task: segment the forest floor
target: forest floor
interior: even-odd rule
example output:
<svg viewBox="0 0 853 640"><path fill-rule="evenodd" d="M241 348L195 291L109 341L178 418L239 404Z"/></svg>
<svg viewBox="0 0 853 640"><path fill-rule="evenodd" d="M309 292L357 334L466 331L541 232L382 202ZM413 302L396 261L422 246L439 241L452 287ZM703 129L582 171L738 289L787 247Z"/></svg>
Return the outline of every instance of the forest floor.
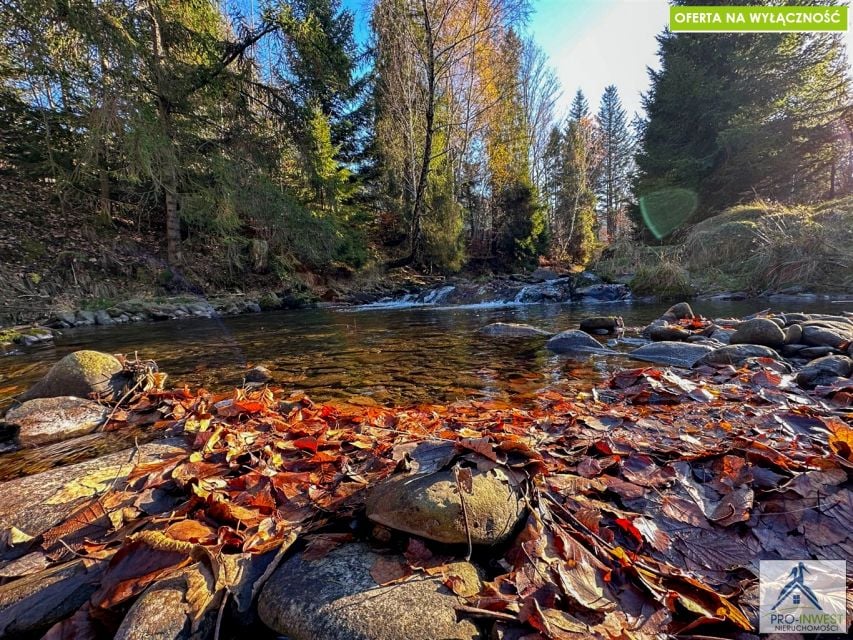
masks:
<svg viewBox="0 0 853 640"><path fill-rule="evenodd" d="M163 390L158 379L144 378L147 388L110 413L107 432L143 426L183 440L186 448L161 461L140 464L124 476L91 485L78 478L59 488L52 504L69 503L68 516L47 530L16 539L17 560L3 573L36 585L52 569L87 560L99 586L78 610L68 595L51 601L53 620L65 617L45 638L113 637L120 623L125 638L134 625L183 625L186 606L145 619L146 604L159 589L186 588L194 625L220 625L226 600L260 597L260 618L279 632L304 638L305 625L358 625L369 619L370 603L353 600L353 559L338 576L341 551L363 558L369 573L360 577L374 598L412 598L408 589L431 579L450 598L440 605L427 598L429 626L446 608L475 623L484 636L560 640L679 637L758 639L758 559L851 557L853 510L849 481L853 466L850 380L805 392L776 361L758 359L747 366L702 367L687 373L652 367L621 371L591 393L542 395L534 408L522 409L498 402L461 402L447 406L385 407L374 404L315 404L306 396L266 387L216 394L190 389ZM435 530L410 520L395 522L392 503L371 503L370 493L381 485L393 493L408 477L432 478L436 485L453 479L458 511L456 546L447 546ZM483 486L506 477L520 506L511 536L485 553L472 547L471 536L483 534L477 508ZM282 560L288 580L304 561L311 574L340 579L352 618L321 604L332 588L322 580L309 581L305 593L282 589L274 571ZM34 612L46 611L41 597L26 617L18 606L6 623L39 626ZM408 637L390 615L385 637ZM193 571L208 577L204 590L192 581ZM185 587L167 581L173 575L185 576ZM0 591L17 594L14 580Z"/></svg>
<svg viewBox="0 0 853 640"><path fill-rule="evenodd" d="M269 269L259 274L245 267L246 256L239 256L237 262L220 247L201 238L189 238L184 241L185 267L179 275L173 272L167 265L165 241L155 221L116 214L108 224L99 220L94 214L58 204L49 185L37 185L0 174L0 326L43 320L57 312L104 309L126 300L175 300L187 295L197 298L199 294L209 298L235 296L258 300L266 293L274 292L297 306L301 301L342 299L355 293L377 296L429 285L437 278L407 269L399 269L389 273L374 268L356 272L343 266L316 273L306 270L280 275Z"/></svg>

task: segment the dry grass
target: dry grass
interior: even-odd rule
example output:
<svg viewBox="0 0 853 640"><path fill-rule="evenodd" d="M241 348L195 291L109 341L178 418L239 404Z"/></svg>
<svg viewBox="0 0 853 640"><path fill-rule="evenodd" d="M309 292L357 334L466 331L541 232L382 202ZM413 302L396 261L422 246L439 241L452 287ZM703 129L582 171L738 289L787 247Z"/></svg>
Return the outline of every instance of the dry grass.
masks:
<svg viewBox="0 0 853 640"><path fill-rule="evenodd" d="M693 288L701 292L744 290L753 293L797 288L817 292L853 292L853 196L812 206L786 206L776 203L760 202L734 207L691 228L680 246L655 248L622 242L607 249L594 267L605 278L616 279L623 274L634 274L630 285L641 295L678 295Z"/></svg>
<svg viewBox="0 0 853 640"><path fill-rule="evenodd" d="M638 295L652 295L667 299L681 299L692 296L694 292L688 272L675 261L662 256L657 256L657 261L643 265L639 268L629 283L631 290Z"/></svg>
<svg viewBox="0 0 853 640"><path fill-rule="evenodd" d="M849 291L853 286L853 197L812 207L806 206L790 207L774 203L760 202L746 206L735 207L694 227L687 236L684 247L684 265L694 277L720 282L726 288L741 288L756 292L796 287L814 291Z"/></svg>

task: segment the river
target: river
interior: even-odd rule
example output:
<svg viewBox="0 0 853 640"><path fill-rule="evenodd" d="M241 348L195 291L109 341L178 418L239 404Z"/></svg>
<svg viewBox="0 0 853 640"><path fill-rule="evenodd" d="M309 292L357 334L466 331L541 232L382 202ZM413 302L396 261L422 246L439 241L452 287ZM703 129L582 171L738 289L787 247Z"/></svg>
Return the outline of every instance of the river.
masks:
<svg viewBox="0 0 853 640"><path fill-rule="evenodd" d="M359 396L383 404L447 403L463 399L498 400L525 405L546 389L570 392L586 390L605 378L614 368L640 365L624 357L600 357L577 362L544 349L544 339L521 340L481 336L476 329L496 321L528 323L553 332L576 327L581 319L592 315L622 315L626 326L642 326L660 315L669 305L621 302L595 305L514 305L475 307L448 307L316 309L247 315L220 319L189 319L145 324L79 328L65 331L50 345L27 348L0 357L0 409L44 374L54 362L73 350L92 349L113 353L138 354L140 358L155 360L173 386L186 384L218 391L241 383L245 368L261 364L271 369L275 382L287 390L305 390L316 402ZM150 439L144 434L95 434L71 447L63 442L41 451L21 451L0 456L0 477L9 477L132 445L135 439ZM740 317L772 306L766 299L735 302L694 302L694 311L708 317ZM827 303L772 304L774 310L841 313L852 306Z"/></svg>

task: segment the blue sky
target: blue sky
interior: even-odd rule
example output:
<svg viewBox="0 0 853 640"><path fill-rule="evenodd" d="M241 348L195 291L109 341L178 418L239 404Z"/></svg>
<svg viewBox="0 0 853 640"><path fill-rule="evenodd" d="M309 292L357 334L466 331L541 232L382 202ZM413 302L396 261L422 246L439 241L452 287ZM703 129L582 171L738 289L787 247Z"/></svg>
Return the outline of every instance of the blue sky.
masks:
<svg viewBox="0 0 853 640"><path fill-rule="evenodd" d="M533 11L528 26L528 31L548 55L563 87L562 107L566 109L577 88L583 89L592 105L596 106L605 86L616 83L628 113L641 110L640 93L648 88L647 66L656 64L656 44L654 37L668 21L668 0L532 0ZM356 35L359 40L368 37L371 0L343 0L344 5L356 14Z"/></svg>
<svg viewBox="0 0 853 640"><path fill-rule="evenodd" d="M531 0L533 11L526 29L548 55L562 86L561 110L565 112L577 88L584 90L592 107L596 108L605 85L616 84L628 115L642 111L641 94L649 88L648 67L657 68L657 45L655 37L668 22L668 0ZM344 6L355 13L357 40L364 41L369 35L369 18L373 0L343 0ZM847 31L848 52L853 44L853 32ZM240 0L247 5L252 0Z"/></svg>
<svg viewBox="0 0 853 640"><path fill-rule="evenodd" d="M563 88L562 106L566 109L577 88L583 89L592 107L596 107L605 87L610 83L617 86L624 105L629 114L641 111L641 93L648 89L647 67L657 67L657 45L655 38L668 21L668 0L534 0L534 11L527 29L549 57Z"/></svg>

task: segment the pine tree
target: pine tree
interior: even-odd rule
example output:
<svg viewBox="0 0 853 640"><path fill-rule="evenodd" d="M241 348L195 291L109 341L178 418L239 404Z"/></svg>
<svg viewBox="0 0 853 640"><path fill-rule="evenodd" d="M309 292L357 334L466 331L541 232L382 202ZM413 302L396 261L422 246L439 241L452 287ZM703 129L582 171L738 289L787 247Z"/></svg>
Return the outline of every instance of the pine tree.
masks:
<svg viewBox="0 0 853 640"><path fill-rule="evenodd" d="M576 92L571 104L568 119L570 121L578 122L588 117L590 113L588 100L580 87Z"/></svg>
<svg viewBox="0 0 853 640"><path fill-rule="evenodd" d="M631 132L628 126L627 117L615 86L609 85L604 92L596 119L601 149L601 161L597 184L597 192L600 208L604 215L608 239L611 243L617 235L616 225L619 215L625 206L630 188L630 172L632 164L633 144Z"/></svg>

